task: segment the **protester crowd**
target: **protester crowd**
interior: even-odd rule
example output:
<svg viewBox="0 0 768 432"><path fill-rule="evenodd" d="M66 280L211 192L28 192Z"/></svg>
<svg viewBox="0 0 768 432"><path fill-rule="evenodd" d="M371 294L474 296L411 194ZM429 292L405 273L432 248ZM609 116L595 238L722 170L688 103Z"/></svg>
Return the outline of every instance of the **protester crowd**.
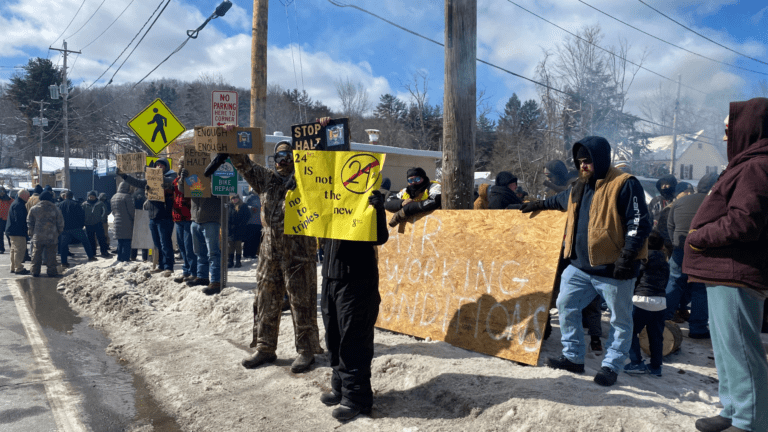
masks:
<svg viewBox="0 0 768 432"><path fill-rule="evenodd" d="M721 414L696 421L698 431L768 431L768 363L760 335L768 290L768 119L768 98L732 103L726 125L729 166L720 174L708 173L694 185L666 176L657 181L658 196L646 204L645 191L636 177L612 165L611 143L599 136L588 136L573 144L570 156L574 169L556 159L543 166L547 196L530 197L512 172L499 171L492 186L481 185L473 208L527 212L558 210L567 214L556 294L563 354L545 360L547 367L583 374L586 350L584 327L591 338L589 350L603 354L601 314L609 313L609 332L601 366L593 381L602 386L614 386L621 373L663 377L663 340L666 320L689 321L689 339L711 339L719 381ZM22 188L14 201L0 187L0 219L10 243L12 273L29 274L23 266L27 240L32 239L32 276L38 276L44 260L49 276L56 276L56 251L67 268L68 245L76 240L82 243L89 260L95 260L97 242L103 257L110 257L106 217L112 212L118 262L136 259L131 245L137 209L146 209L158 263L153 272L173 276L175 260L171 236L174 228L183 272L173 281L203 287L202 292L211 295L221 292L221 242L229 242L228 267L241 268L243 258L258 256L252 342L255 352L240 363L248 370L275 362L280 320L284 304L291 310L297 356L290 369L296 374L309 370L321 350L317 320L316 258L322 257L321 311L332 370L330 390L319 398L323 404L336 407L331 414L342 422L371 410L374 395L370 384L374 329L381 301L376 247L389 239L385 209L392 213L388 226L395 227L442 206L441 185L419 166L407 170L405 189L390 192L388 178L367 199L375 211L376 242L362 242L284 235L285 195L296 184L291 143L283 140L274 149L275 169L268 169L239 154L218 154L206 170L210 174L229 158L254 192L248 198L233 197L229 203L228 238L221 238L220 198L184 198L185 179L190 175L180 160L178 174L163 157L155 163L164 170L163 201L147 201L143 193L151 188L145 180L117 171L124 181L110 200L93 190L81 205L67 191L56 206L52 192L37 186L33 195ZM639 334L645 329L651 352L646 365L639 343Z"/></svg>

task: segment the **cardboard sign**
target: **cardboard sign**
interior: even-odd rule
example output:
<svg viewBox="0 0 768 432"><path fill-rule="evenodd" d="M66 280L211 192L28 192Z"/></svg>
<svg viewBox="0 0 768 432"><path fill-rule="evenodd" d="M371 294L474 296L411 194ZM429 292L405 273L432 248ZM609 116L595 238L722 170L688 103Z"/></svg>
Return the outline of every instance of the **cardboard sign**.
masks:
<svg viewBox="0 0 768 432"><path fill-rule="evenodd" d="M261 128L248 128L238 127L228 132L222 127L206 127L198 126L194 128L195 140L195 145L198 151L210 153L251 154L263 154L264 137Z"/></svg>
<svg viewBox="0 0 768 432"><path fill-rule="evenodd" d="M377 327L434 340L442 340L459 347L532 365L537 365L552 294L566 218L565 213L555 211L537 212L533 216L516 211L462 210L437 210L405 224L405 232L399 234L398 227L390 229L388 242L379 247L379 289L382 299Z"/></svg>
<svg viewBox="0 0 768 432"><path fill-rule="evenodd" d="M162 168L147 168L145 172L147 184L150 188L146 195L148 200L153 201L163 201L165 200L163 188L162 188L164 177Z"/></svg>
<svg viewBox="0 0 768 432"><path fill-rule="evenodd" d="M376 241L375 211L367 202L371 191L378 189L381 182L381 173L386 155L373 153L309 151L298 150L293 152L297 188L286 193L284 234L358 241Z"/></svg>
<svg viewBox="0 0 768 432"><path fill-rule="evenodd" d="M292 145L294 150L317 150L340 151L350 151L350 132L347 118L332 119L327 126L323 127L318 123L312 123L292 126Z"/></svg>
<svg viewBox="0 0 768 432"><path fill-rule="evenodd" d="M116 157L116 163L118 168L125 173L135 173L144 172L146 166L147 154L144 152L137 152L139 153L117 154Z"/></svg>
<svg viewBox="0 0 768 432"><path fill-rule="evenodd" d="M184 191L184 196L188 198L196 197L197 198L206 198L211 196L211 179L204 176L204 172L211 160L210 154L206 152L198 152L193 144L184 146L184 167L190 174L185 178Z"/></svg>

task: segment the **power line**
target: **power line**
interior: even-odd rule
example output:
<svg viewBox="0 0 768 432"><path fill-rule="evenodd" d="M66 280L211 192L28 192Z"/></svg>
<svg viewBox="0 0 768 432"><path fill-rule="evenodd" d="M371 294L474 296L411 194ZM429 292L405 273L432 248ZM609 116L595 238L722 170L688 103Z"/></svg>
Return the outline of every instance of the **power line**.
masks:
<svg viewBox="0 0 768 432"><path fill-rule="evenodd" d="M82 50L83 50L89 46L97 40L107 31L115 24L128 8L135 0L131 0L128 4L118 16L112 22L106 29L90 42L83 47Z"/></svg>
<svg viewBox="0 0 768 432"><path fill-rule="evenodd" d="M536 17L552 25L576 38L581 40L615 57L666 80L677 83L677 80L670 78L625 58L588 40L566 29L543 17L527 9L511 0L505 0L508 2ZM682 86L705 95L707 95L707 93L693 87L681 84Z"/></svg>
<svg viewBox="0 0 768 432"><path fill-rule="evenodd" d="M744 57L763 64L768 65L768 63L739 52L709 38L701 34L679 22L655 8L646 3L642 0L638 0L643 4L654 11L671 21L706 40L711 42L717 45L734 53Z"/></svg>
<svg viewBox="0 0 768 432"><path fill-rule="evenodd" d="M50 45L51 46L59 40L70 26L77 16L82 8L86 0L83 0L83 1L78 9L72 19L66 27L62 32Z"/></svg>
<svg viewBox="0 0 768 432"><path fill-rule="evenodd" d="M328 0L329 3L341 8L350 7L372 16L404 31L440 46L444 46L444 44L402 26L362 8L352 5L340 3L336 0ZM478 58L476 61L500 70L517 77L534 83L540 86L565 95L575 98L581 98L573 94L548 85L521 75L486 61ZM668 126L646 119L627 113L621 113L622 115L630 117L638 121L643 122L671 130L672 126Z"/></svg>
<svg viewBox="0 0 768 432"><path fill-rule="evenodd" d="M305 89L303 72L302 49L301 44L301 40L299 31L298 16L297 4L298 0L293 1L295 16L295 20L297 35L297 40L299 53L300 65L300 71L302 86L302 91L306 93ZM304 110L304 118L306 123L307 115L307 107L305 103Z"/></svg>
<svg viewBox="0 0 768 432"><path fill-rule="evenodd" d="M95 15L101 7L105 2L107 0L102 0L102 1L94 12L78 30L71 34L65 39L70 39L86 26Z"/></svg>
<svg viewBox="0 0 768 432"><path fill-rule="evenodd" d="M677 48L704 59L721 64L753 73L764 75L768 75L768 73L757 71L726 62L711 58L687 49L656 36L630 24L615 17L589 4L582 0L578 0L578 1L600 13L633 29L664 43Z"/></svg>
<svg viewBox="0 0 768 432"><path fill-rule="evenodd" d="M114 73L110 79L107 85L111 84L114 78L119 71L125 63L135 51L152 28L163 13L166 8L170 4L171 0L167 0L166 4L163 7L157 15L152 23L144 34L121 64Z"/></svg>
<svg viewBox="0 0 768 432"><path fill-rule="evenodd" d="M288 7L289 3L286 3L281 0L280 1L283 5L285 9L286 22L289 35L289 44L291 51L292 62L294 77L297 89L299 86L298 81L298 77L295 62L295 58L292 40L291 28L289 18ZM304 123L302 115L301 104L300 102L298 107L299 113L299 118L302 123ZM293 0L289 1L293 3Z"/></svg>

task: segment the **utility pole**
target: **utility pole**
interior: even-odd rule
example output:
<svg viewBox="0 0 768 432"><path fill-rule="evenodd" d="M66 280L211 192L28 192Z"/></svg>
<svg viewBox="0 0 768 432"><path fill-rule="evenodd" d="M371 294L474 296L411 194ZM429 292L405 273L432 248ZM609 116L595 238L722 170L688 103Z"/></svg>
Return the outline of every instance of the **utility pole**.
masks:
<svg viewBox="0 0 768 432"><path fill-rule="evenodd" d="M442 208L447 209L471 209L473 202L474 157L476 133L476 63L477 41L477 0L445 0L445 58L443 140L442 187Z"/></svg>
<svg viewBox="0 0 768 432"><path fill-rule="evenodd" d="M268 0L253 0L253 16L252 39L250 105L250 127L257 127L262 129L262 133L266 134L266 104L267 82L267 60L268 18ZM255 161L255 155L251 155L251 159ZM260 164L264 164L264 160L260 160ZM265 147L265 152L269 151Z"/></svg>
<svg viewBox="0 0 768 432"><path fill-rule="evenodd" d="M63 49L51 48L50 49L63 52L63 80L62 85L63 107L64 139L65 148L64 151L64 188L69 189L70 185L69 158L68 126L68 92L67 69L67 57L68 53L74 53L81 54L81 51L72 51L67 49L67 42L63 41Z"/></svg>
<svg viewBox="0 0 768 432"><path fill-rule="evenodd" d="M50 105L50 103L42 101L29 101L32 103L40 103L40 114L39 118L40 134L39 161L38 166L38 184L42 184L43 156L43 145L44 127L45 125L43 119L44 105Z"/></svg>
<svg viewBox="0 0 768 432"><path fill-rule="evenodd" d="M670 174L674 175L675 173L676 158L677 142L677 121L679 109L679 103L681 87L681 76L679 73L678 77L677 94L675 102L672 131L673 131L672 149L671 160ZM681 178L683 174L681 171Z"/></svg>

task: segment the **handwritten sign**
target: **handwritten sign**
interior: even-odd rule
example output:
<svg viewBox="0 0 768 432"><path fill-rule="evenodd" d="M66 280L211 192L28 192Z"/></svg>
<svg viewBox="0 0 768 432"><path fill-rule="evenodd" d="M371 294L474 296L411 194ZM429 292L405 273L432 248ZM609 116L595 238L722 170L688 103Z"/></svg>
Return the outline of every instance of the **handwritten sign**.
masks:
<svg viewBox="0 0 768 432"><path fill-rule="evenodd" d="M148 200L153 201L164 201L165 199L162 186L164 177L162 168L146 168L146 179L149 189L146 194Z"/></svg>
<svg viewBox="0 0 768 432"><path fill-rule="evenodd" d="M323 127L318 123L314 123L295 125L291 127L292 133L292 145L294 150L317 150L340 151L350 151L350 132L347 118L332 119L327 126Z"/></svg>
<svg viewBox="0 0 768 432"><path fill-rule="evenodd" d="M249 128L237 127L230 131L226 131L223 127L207 127L197 126L194 130L194 142L198 151L210 153L253 154L264 154L264 137L261 128Z"/></svg>
<svg viewBox="0 0 768 432"><path fill-rule="evenodd" d="M117 167L122 171L128 173L133 173L144 172L146 164L147 156L146 152L139 152L137 153L117 154L116 159Z"/></svg>
<svg viewBox="0 0 768 432"><path fill-rule="evenodd" d="M210 154L206 152L199 152L194 145L185 145L184 150L184 167L190 174L185 178L184 191L184 196L188 198L206 198L211 196L211 179L204 176L204 172L211 160Z"/></svg>
<svg viewBox="0 0 768 432"><path fill-rule="evenodd" d="M297 187L286 194L284 234L358 241L376 241L375 210L367 204L370 192L378 188L381 182L381 173L386 155L374 153L308 151L293 151Z"/></svg>
<svg viewBox="0 0 768 432"><path fill-rule="evenodd" d="M495 211L437 210L405 224L405 232L399 233L397 227L391 229L388 242L379 247L379 264L381 303L377 327L435 340L441 340L463 348L532 365L537 364L553 288L565 222L565 213L552 211L539 213L533 216L514 211L502 212Z"/></svg>

